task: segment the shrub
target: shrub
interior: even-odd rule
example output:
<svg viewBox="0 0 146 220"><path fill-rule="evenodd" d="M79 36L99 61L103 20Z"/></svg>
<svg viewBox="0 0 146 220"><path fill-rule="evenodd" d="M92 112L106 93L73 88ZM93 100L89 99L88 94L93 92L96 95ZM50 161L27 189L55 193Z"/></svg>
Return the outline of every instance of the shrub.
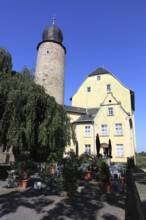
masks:
<svg viewBox="0 0 146 220"><path fill-rule="evenodd" d="M103 182L109 182L110 176L110 172L109 167L106 162L103 158L99 158L98 163L97 161L98 171L99 179Z"/></svg>

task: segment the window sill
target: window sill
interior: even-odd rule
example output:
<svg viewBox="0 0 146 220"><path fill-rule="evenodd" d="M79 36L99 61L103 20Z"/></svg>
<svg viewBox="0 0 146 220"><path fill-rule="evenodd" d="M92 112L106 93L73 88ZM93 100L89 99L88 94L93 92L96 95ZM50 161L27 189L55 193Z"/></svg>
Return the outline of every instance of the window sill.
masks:
<svg viewBox="0 0 146 220"><path fill-rule="evenodd" d="M99 136L104 137L108 137L110 135L108 134L104 135L102 134Z"/></svg>
<svg viewBox="0 0 146 220"><path fill-rule="evenodd" d="M124 136L123 134L114 134L115 137L119 137Z"/></svg>

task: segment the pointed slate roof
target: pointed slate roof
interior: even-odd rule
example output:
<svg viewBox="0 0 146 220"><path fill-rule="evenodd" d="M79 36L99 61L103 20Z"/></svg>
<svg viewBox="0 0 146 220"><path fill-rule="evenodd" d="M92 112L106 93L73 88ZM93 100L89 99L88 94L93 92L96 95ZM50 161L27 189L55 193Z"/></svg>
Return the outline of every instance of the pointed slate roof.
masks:
<svg viewBox="0 0 146 220"><path fill-rule="evenodd" d="M104 74L109 74L107 73L111 74L109 71L101 67L100 67L95 70L95 71L88 75L89 76L99 75Z"/></svg>
<svg viewBox="0 0 146 220"><path fill-rule="evenodd" d="M53 18L53 22L52 25L47 26L44 30L42 36L42 42L39 43L37 47L37 49L38 49L40 45L44 42L54 42L60 44L63 48L66 54L66 49L63 45L62 43L63 41L63 35L61 29L57 26L55 24L55 20L57 19Z"/></svg>
<svg viewBox="0 0 146 220"><path fill-rule="evenodd" d="M110 74L117 80L126 88L129 89L131 96L131 107L134 112L135 110L135 95L134 91L130 89L124 85L122 84L124 83L120 82L121 81L110 72L102 67L100 67L98 68L93 72L90 74L89 74L87 78L93 76L105 74ZM72 101L72 98L74 95L69 99Z"/></svg>

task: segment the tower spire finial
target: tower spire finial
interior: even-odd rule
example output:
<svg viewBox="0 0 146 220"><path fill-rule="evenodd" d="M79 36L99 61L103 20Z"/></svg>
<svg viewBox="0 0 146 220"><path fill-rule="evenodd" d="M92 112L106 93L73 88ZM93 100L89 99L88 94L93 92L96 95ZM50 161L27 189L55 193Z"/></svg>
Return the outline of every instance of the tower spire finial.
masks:
<svg viewBox="0 0 146 220"><path fill-rule="evenodd" d="M53 25L55 25L56 19L55 12L52 20Z"/></svg>

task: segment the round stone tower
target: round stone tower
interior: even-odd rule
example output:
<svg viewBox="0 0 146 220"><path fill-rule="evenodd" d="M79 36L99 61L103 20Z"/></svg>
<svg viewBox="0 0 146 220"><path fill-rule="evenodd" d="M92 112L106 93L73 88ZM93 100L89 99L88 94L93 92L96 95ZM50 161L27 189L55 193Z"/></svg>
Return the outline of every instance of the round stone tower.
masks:
<svg viewBox="0 0 146 220"><path fill-rule="evenodd" d="M36 83L42 85L45 89L47 94L48 94L54 97L57 103L64 105L64 78L65 64L65 60L66 48L62 45L63 37L61 30L55 25L55 20L53 17L53 24L50 26L46 27L43 33L42 37L43 41L38 44L37 48L38 52L37 57L35 79Z"/></svg>

